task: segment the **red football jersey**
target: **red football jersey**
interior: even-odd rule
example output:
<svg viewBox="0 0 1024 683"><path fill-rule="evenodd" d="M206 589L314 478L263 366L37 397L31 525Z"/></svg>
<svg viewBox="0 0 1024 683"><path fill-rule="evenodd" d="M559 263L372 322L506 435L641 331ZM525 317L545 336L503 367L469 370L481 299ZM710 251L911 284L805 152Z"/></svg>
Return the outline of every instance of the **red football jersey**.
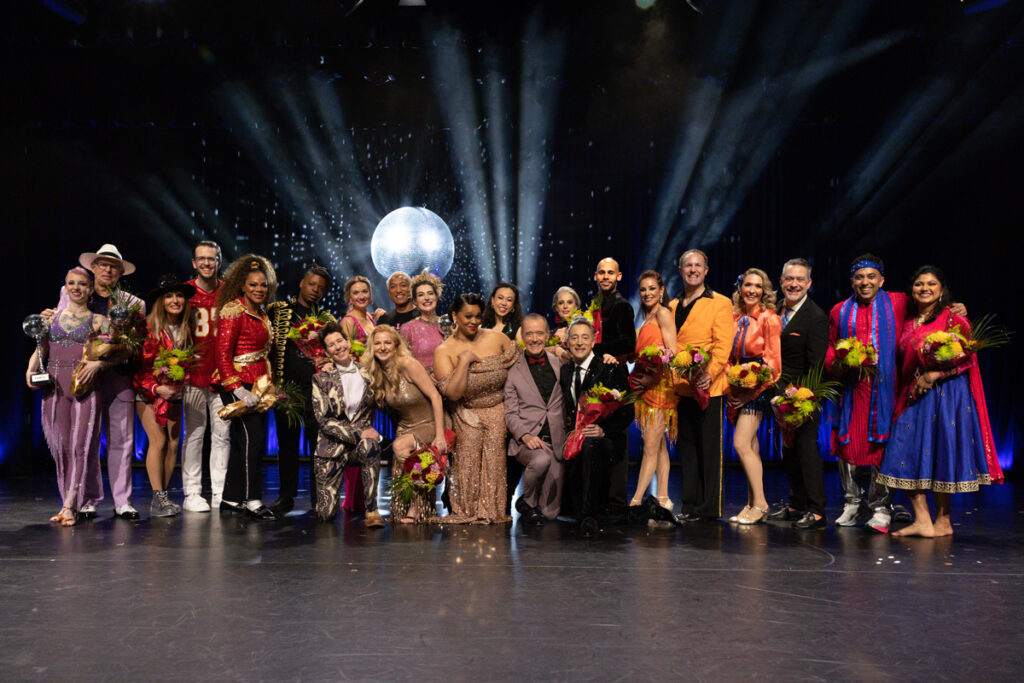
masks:
<svg viewBox="0 0 1024 683"><path fill-rule="evenodd" d="M211 385L213 373L216 367L215 350L216 324L217 319L215 303L219 289L223 285L223 281L218 281L218 288L211 292L204 291L199 285L195 278L186 282L196 288L196 293L190 300L194 313L195 322L194 337L200 360L191 370L189 384L198 387L207 387Z"/></svg>

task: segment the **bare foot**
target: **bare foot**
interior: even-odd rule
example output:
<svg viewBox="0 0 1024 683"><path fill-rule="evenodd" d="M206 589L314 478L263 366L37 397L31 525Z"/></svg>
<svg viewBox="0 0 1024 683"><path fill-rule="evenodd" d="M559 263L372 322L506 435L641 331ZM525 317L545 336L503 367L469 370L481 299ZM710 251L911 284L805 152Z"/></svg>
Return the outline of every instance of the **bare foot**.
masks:
<svg viewBox="0 0 1024 683"><path fill-rule="evenodd" d="M952 536L953 534L952 524L947 520L940 522L933 523L934 537Z"/></svg>
<svg viewBox="0 0 1024 683"><path fill-rule="evenodd" d="M934 525L929 521L916 521L910 525L890 534L895 537L906 537L915 536L932 538L936 536Z"/></svg>

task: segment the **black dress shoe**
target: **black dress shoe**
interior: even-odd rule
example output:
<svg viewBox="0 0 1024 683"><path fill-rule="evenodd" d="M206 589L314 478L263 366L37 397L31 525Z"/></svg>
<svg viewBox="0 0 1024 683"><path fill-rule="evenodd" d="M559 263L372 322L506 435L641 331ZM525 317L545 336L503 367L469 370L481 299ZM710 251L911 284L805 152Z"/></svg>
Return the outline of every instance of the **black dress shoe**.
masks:
<svg viewBox="0 0 1024 683"><path fill-rule="evenodd" d="M778 521L796 521L802 519L805 515L805 513L794 509L787 506L773 512L768 515L768 519Z"/></svg>
<svg viewBox="0 0 1024 683"><path fill-rule="evenodd" d="M825 529L827 525L827 519L823 516L818 517L812 512L807 512L802 518L794 522L793 526L798 529L805 530L812 530Z"/></svg>
<svg viewBox="0 0 1024 683"><path fill-rule="evenodd" d="M543 525L546 521L543 514L537 506L532 508L528 508L526 513L524 516L527 522L537 525Z"/></svg>
<svg viewBox="0 0 1024 683"><path fill-rule="evenodd" d="M594 517L586 517L581 520L580 527L581 535L584 537L592 537L599 529L597 521Z"/></svg>
<svg viewBox="0 0 1024 683"><path fill-rule="evenodd" d="M524 498L521 496L516 499L514 506L517 512L524 517L527 516L532 509L526 502Z"/></svg>
<svg viewBox="0 0 1024 683"><path fill-rule="evenodd" d="M283 517L294 508L294 500L290 498L278 498L267 506L275 516L279 517Z"/></svg>
<svg viewBox="0 0 1024 683"><path fill-rule="evenodd" d="M676 517L676 521L680 523L690 523L702 521L703 518L699 515L693 512L680 512Z"/></svg>
<svg viewBox="0 0 1024 683"><path fill-rule="evenodd" d="M232 503L222 500L219 505L219 511L223 512L238 513L243 511L244 506L240 504Z"/></svg>
<svg viewBox="0 0 1024 683"><path fill-rule="evenodd" d="M253 509L246 507L244 509L245 514L252 519L259 521L272 520L276 518L274 512L266 506L260 506L259 508Z"/></svg>

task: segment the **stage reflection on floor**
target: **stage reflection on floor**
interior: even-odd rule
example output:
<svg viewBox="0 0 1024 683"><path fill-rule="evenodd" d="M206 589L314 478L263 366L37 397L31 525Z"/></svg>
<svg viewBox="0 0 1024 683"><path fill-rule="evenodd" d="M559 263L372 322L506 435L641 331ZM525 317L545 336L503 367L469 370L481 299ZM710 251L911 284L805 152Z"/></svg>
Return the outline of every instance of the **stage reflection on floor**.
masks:
<svg viewBox="0 0 1024 683"><path fill-rule="evenodd" d="M307 500L284 520L260 524L233 515L188 513L176 518L148 519L148 486L135 477L142 522L116 520L104 505L99 518L72 529L53 528L46 520L57 508L54 481L45 478L0 480L0 670L5 680L197 680L691 680L933 680L983 676L988 680L1018 680L1024 667L1024 532L1024 488L1010 484L955 498L955 538L899 540L854 528L802 533L779 524L739 527L723 523L685 525L682 529L611 526L593 538L582 538L573 524L401 527L367 531L357 517L319 525L306 514ZM740 471L726 471L728 514L735 512L745 493ZM780 472L768 472L770 499L777 500L787 490ZM829 476L830 501L840 501L834 475Z"/></svg>

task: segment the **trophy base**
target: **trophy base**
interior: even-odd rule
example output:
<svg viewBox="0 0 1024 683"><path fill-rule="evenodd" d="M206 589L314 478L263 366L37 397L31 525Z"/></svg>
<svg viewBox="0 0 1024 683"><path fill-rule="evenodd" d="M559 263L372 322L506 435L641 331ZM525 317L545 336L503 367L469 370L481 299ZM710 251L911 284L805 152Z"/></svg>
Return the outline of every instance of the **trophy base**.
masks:
<svg viewBox="0 0 1024 683"><path fill-rule="evenodd" d="M32 386L37 387L50 386L53 382L50 373L36 373L31 375L30 382Z"/></svg>

